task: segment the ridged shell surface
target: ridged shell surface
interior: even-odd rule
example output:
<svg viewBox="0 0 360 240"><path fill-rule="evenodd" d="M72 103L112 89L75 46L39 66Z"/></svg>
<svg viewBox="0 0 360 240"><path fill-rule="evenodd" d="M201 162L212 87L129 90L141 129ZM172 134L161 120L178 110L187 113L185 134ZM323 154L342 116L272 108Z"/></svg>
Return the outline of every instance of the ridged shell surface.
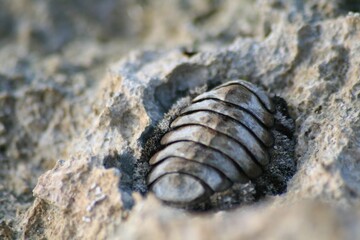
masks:
<svg viewBox="0 0 360 240"><path fill-rule="evenodd" d="M234 80L221 85L194 98L189 106L183 109L178 117L171 122L170 129L161 139L162 149L152 156L149 162L151 167L147 180L149 187L157 197L164 201L177 204L191 204L201 202L216 192L225 191L235 183L246 183L252 179L259 177L270 160L269 151L273 144L273 137L270 130L273 126L275 107L267 93L260 88L248 82L241 80Z"/></svg>

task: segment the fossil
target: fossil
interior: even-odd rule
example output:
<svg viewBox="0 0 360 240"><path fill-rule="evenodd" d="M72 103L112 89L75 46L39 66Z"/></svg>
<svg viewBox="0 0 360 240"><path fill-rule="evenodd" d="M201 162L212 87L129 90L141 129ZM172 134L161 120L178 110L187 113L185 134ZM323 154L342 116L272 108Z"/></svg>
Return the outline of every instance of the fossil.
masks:
<svg viewBox="0 0 360 240"><path fill-rule="evenodd" d="M241 80L234 80L221 85L194 98L189 106L185 107L175 119L171 122L169 131L162 136L160 143L162 148L152 156L149 162L151 170L147 177L148 188L153 191L157 197L165 202L182 205L196 204L205 200L215 193L227 190L235 183L246 183L262 175L264 167L268 165L271 160L269 149L274 145L274 137L270 130L274 125L274 119L275 107L271 99L264 90L248 82Z"/></svg>

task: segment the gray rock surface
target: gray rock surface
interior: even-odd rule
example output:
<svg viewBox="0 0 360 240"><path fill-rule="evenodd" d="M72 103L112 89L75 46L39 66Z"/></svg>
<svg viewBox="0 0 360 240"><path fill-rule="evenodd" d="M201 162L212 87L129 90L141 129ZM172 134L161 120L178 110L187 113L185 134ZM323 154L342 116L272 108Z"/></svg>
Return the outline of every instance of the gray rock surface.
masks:
<svg viewBox="0 0 360 240"><path fill-rule="evenodd" d="M266 239L283 238L306 239L353 239L359 235L360 219L360 77L360 14L360 7L357 1L283 1L279 0L257 1L168 1L93 1L63 1L59 3L40 0L35 3L24 1L10 1L0 2L0 193L0 236L4 238L47 239L119 239L182 239L191 237L201 239ZM289 182L287 192L279 196L269 196L261 201L234 210L202 214L194 214L164 206L151 194L144 197L129 190L136 162L141 156L144 141L164 115L176 101L206 84L211 85L233 78L241 78L263 86L271 93L287 100L291 116L296 120L296 150L297 172Z"/></svg>

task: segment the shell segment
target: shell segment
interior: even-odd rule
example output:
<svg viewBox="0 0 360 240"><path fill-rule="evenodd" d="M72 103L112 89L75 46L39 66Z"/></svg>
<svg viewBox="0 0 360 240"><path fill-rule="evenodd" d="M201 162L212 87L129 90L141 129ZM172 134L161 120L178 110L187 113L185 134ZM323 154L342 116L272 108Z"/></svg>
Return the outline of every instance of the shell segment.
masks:
<svg viewBox="0 0 360 240"><path fill-rule="evenodd" d="M212 99L208 99L203 101L194 103L189 106L181 111L181 115L186 115L198 111L209 111L222 115L226 116L234 120L252 130L253 134L255 134L259 140L263 142L263 144L268 147L272 146L274 141L273 137L266 127L260 122L251 114L241 109L228 105L224 102L218 101Z"/></svg>
<svg viewBox="0 0 360 240"><path fill-rule="evenodd" d="M228 85L202 94L196 97L192 102L196 102L207 99L213 99L221 101L238 107L247 111L253 115L260 121L268 127L272 127L274 122L274 118L272 114L263 106L256 95L254 94L246 88L241 85Z"/></svg>
<svg viewBox="0 0 360 240"><path fill-rule="evenodd" d="M228 82L196 97L190 105L181 111L180 115L171 123L170 130L161 139L162 150L153 155L149 162L152 168L148 176L148 185L157 197L167 202L182 204L193 204L204 200L215 192L223 191L231 187L233 183L244 183L261 175L265 166L270 162L270 157L268 152L274 141L270 129L274 123L274 112L275 108L270 98L265 91L250 83L242 80Z"/></svg>
<svg viewBox="0 0 360 240"><path fill-rule="evenodd" d="M269 96L264 90L249 82L242 80L232 80L234 81L229 81L215 88L215 89L219 89L219 88L231 85L240 85L246 88L250 91L254 93L267 109L268 110L272 113L276 112L275 111L275 107Z"/></svg>
<svg viewBox="0 0 360 240"><path fill-rule="evenodd" d="M214 191L222 191L227 189L232 183L217 170L217 169L207 165L198 163L194 161L188 161L187 159L176 157L169 157L166 161L162 161L152 172L149 176L148 181L151 185L155 180L164 175L168 173L182 173L182 172L200 179L204 182Z"/></svg>
<svg viewBox="0 0 360 240"><path fill-rule="evenodd" d="M198 202L207 197L213 192L205 186L200 179L187 174L181 173L169 173L162 177L157 180L152 186L152 190L156 193L157 197L167 202L176 203L180 204L183 203ZM173 186L170 189L169 186Z"/></svg>
<svg viewBox="0 0 360 240"><path fill-rule="evenodd" d="M181 116L176 119L171 125L172 129L173 128L189 125L183 129L189 130L194 127L192 125L197 125L205 127L209 129L203 129L208 132L210 128L218 133L221 133L235 141L245 148L250 154L254 156L257 161L263 165L267 165L269 161L269 157L267 152L261 141L248 129L241 124L239 124L230 118L211 112L202 111L198 112L195 112L188 115Z"/></svg>
<svg viewBox="0 0 360 240"><path fill-rule="evenodd" d="M228 157L219 151L201 144L195 142L187 141L182 141L180 142L176 142L167 146L161 151L155 154L150 160L150 164L153 165L165 160L170 157L178 157L185 158L190 161L195 161L199 163L203 163L216 168L229 178L232 182L242 182L247 183L248 179L244 173L238 168L236 163L235 163Z"/></svg>
<svg viewBox="0 0 360 240"><path fill-rule="evenodd" d="M260 166L256 163L252 157L250 152L246 151L246 148L242 145L223 134L217 132L198 125L190 125L176 129L166 134L161 140L161 144L169 144L180 141L192 141L197 142L215 149L221 152L230 158L239 165L240 168L251 178L259 176L262 172Z"/></svg>

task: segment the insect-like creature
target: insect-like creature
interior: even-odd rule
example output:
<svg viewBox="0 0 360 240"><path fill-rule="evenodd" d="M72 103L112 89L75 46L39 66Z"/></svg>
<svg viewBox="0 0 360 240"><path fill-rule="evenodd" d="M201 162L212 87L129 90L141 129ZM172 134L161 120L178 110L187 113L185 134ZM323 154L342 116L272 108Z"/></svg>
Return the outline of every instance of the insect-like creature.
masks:
<svg viewBox="0 0 360 240"><path fill-rule="evenodd" d="M188 205L200 203L215 193L227 190L235 183L246 183L258 177L263 173L263 169L270 161L269 149L274 145L274 139L270 130L274 124L274 117L275 107L267 93L260 88L248 82L241 80L237 80L228 82L200 95L193 99L191 104L182 110L179 115L170 123L170 130L161 139L162 149L153 155L149 161L151 169L147 179L149 187L159 199L173 204Z"/></svg>

